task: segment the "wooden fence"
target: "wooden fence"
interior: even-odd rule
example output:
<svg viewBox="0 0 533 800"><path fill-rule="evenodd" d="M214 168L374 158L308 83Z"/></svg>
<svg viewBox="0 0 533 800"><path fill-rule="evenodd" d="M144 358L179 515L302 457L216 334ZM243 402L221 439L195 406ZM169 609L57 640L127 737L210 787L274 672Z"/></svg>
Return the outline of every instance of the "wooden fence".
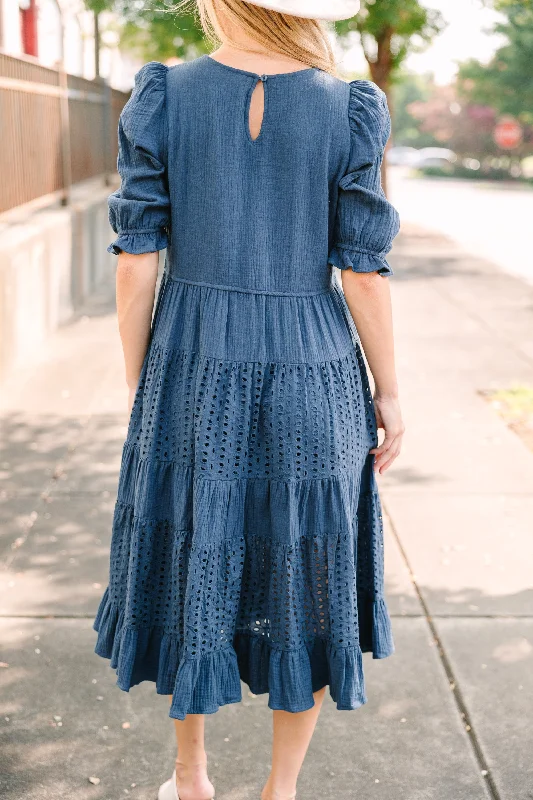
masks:
<svg viewBox="0 0 533 800"><path fill-rule="evenodd" d="M0 213L49 194L57 194L67 203L71 184L97 176L104 177L116 170L118 117L129 95L110 88L103 80L91 81L42 66L31 61L0 53L0 120L1 132L0 163Z"/></svg>

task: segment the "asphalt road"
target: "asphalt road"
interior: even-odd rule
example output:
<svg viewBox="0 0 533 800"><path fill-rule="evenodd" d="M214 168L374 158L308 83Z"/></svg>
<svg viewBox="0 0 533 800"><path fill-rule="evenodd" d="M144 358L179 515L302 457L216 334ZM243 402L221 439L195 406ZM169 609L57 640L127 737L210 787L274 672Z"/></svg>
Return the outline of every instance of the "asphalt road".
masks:
<svg viewBox="0 0 533 800"><path fill-rule="evenodd" d="M391 168L389 178L391 200L398 209L403 222L413 223L448 236L474 255L489 259L508 272L526 279L533 285L533 187L519 184L448 179L411 177L409 170L401 168Z"/></svg>

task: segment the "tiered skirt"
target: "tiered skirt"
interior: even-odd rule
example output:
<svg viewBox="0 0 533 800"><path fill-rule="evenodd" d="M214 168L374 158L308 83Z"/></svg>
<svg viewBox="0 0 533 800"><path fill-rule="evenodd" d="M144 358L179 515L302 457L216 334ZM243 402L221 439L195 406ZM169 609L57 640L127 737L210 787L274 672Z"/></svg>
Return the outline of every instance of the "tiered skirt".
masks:
<svg viewBox="0 0 533 800"><path fill-rule="evenodd" d="M111 661L120 688L126 691L143 681L154 681L158 693L172 696L170 717L209 713L241 699L241 679L254 694L268 693L269 708L297 712L313 707L313 693L327 684L338 709L352 710L367 702L361 653L384 659L395 651L383 584L383 524L370 450L378 441L370 387L358 338L339 286L334 280L328 291L300 295L244 291L174 279L164 273L147 350L124 443L113 522L109 579L93 625L98 634L95 652Z"/></svg>

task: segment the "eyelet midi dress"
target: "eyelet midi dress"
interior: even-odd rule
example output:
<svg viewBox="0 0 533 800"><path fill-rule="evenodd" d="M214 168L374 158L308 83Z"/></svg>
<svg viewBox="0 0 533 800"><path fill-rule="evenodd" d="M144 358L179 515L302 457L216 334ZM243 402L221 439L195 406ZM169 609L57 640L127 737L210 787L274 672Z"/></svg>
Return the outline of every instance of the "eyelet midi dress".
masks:
<svg viewBox="0 0 533 800"><path fill-rule="evenodd" d="M241 679L254 694L268 693L268 707L297 713L313 706L313 692L327 685L338 709L351 710L367 702L361 653L384 659L395 651L384 591L382 514L370 449L377 445L376 417L359 339L334 268L391 275L386 258L399 227L398 216L381 189L380 168L391 125L384 94L371 81L343 81L317 68L265 76L223 64L207 54L172 67L151 61L137 73L134 90L120 117L118 167L122 184L109 198L109 219L117 237L108 250L138 254L167 249L145 356L123 446L112 528L109 580L93 623L97 636L95 652L109 660L122 690L152 680L159 694L172 695L169 716L181 720L188 714L207 714L241 699ZM260 80L264 86L264 112L259 136L252 138L249 126L250 96Z"/></svg>

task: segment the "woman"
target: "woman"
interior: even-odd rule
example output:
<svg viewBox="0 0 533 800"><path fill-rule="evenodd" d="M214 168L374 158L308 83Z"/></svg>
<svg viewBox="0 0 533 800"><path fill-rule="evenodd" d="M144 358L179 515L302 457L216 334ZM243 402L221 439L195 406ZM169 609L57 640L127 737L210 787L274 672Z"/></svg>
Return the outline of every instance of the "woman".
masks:
<svg viewBox="0 0 533 800"><path fill-rule="evenodd" d="M141 69L119 125L121 187L110 196L110 221L118 236L109 249L118 254L117 303L131 411L122 459L112 536L110 578L96 618L97 654L109 658L124 691L144 680L155 681L157 693L169 695L178 744L175 774L160 789L159 800L209 800L215 791L207 776L202 716L241 699L241 678L254 694L266 693L274 716L273 761L261 800L286 800L295 796L297 779L327 687L338 709L351 710L366 702L361 652L383 659L395 651L383 589L383 532L375 472L385 473L398 455L403 431L395 371L386 255L398 230L398 216L381 191L380 166L391 127L385 97L373 83L338 79L324 27L314 18L344 19L357 12L355 0L281 0L247 3L236 0L198 0L202 24L223 43L215 52L171 68L152 62ZM152 320L159 251L166 248L166 264ZM361 345L375 380L374 398L369 387ZM384 442L378 447L377 427L385 428ZM343 295L332 267L341 269Z"/></svg>

